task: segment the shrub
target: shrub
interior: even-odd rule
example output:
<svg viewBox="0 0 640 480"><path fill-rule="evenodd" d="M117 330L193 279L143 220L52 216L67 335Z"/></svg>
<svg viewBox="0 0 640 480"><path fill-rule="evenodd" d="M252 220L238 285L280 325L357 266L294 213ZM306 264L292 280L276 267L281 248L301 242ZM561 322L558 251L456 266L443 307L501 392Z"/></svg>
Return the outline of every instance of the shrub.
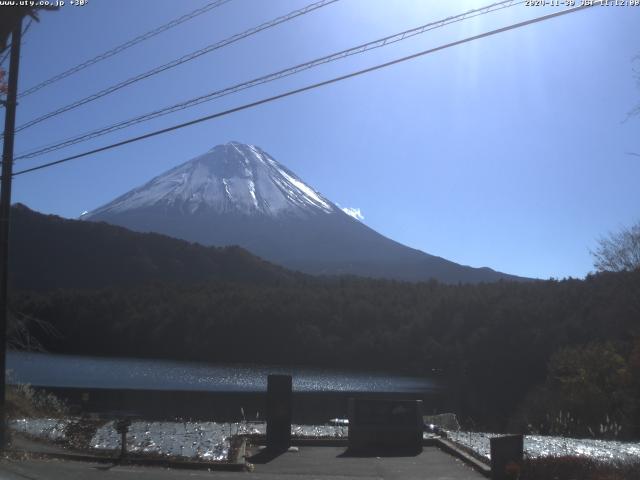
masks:
<svg viewBox="0 0 640 480"><path fill-rule="evenodd" d="M64 416L67 410L66 405L59 398L52 394L41 390L37 390L28 384L16 384L7 386L5 399L6 403L7 415L12 418L30 417L33 418L43 417L56 418Z"/></svg>

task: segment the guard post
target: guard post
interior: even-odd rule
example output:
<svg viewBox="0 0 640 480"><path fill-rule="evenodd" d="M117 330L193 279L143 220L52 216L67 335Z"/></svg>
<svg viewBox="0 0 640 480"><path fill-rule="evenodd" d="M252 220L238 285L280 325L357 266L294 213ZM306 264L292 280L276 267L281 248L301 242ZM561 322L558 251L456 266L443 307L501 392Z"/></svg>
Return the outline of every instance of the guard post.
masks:
<svg viewBox="0 0 640 480"><path fill-rule="evenodd" d="M349 430L348 443L350 452L376 452L380 457L389 454L405 453L413 455L422 452L423 427L421 400L405 400L370 398L349 398Z"/></svg>
<svg viewBox="0 0 640 480"><path fill-rule="evenodd" d="M267 387L267 428L266 433L267 445L267 449L274 450L283 450L288 449L291 443L292 401L292 377L289 375L269 375Z"/></svg>
<svg viewBox="0 0 640 480"><path fill-rule="evenodd" d="M120 460L125 460L127 452L126 448L127 442L127 433L129 428L131 424L131 420L128 418L124 418L119 420L115 421L115 428L117 432L121 435L121 447Z"/></svg>
<svg viewBox="0 0 640 480"><path fill-rule="evenodd" d="M491 480L509 480L518 478L523 462L523 435L507 435L490 439L491 471Z"/></svg>

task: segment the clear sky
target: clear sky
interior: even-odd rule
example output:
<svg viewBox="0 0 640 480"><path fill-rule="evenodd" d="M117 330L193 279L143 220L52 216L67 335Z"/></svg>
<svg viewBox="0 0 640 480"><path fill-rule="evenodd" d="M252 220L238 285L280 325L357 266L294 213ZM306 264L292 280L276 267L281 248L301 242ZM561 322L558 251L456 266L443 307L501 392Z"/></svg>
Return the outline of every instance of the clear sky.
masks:
<svg viewBox="0 0 640 480"><path fill-rule="evenodd" d="M640 220L640 157L629 152L640 153L640 116L627 120L627 113L640 102L640 92L634 74L634 56L640 54L640 7L597 7L462 45L363 76L94 156L15 178L13 200L40 211L72 218L97 207L166 170L229 140L256 144L340 206L359 208L367 225L404 244L464 264L533 277L582 277L593 269L589 250L600 235ZM478 1L378 0L343 0L239 42L17 134L16 153L137 115L361 43L490 3ZM207 3L200 0L89 0L85 7L64 6L59 12L42 14L41 22L33 24L24 39L20 81L21 91L86 59ZM18 124L192 51L303 6L312 0L235 0L19 101ZM17 170L217 111L559 9L518 6L432 31L407 41L189 109L68 149L16 164Z"/></svg>

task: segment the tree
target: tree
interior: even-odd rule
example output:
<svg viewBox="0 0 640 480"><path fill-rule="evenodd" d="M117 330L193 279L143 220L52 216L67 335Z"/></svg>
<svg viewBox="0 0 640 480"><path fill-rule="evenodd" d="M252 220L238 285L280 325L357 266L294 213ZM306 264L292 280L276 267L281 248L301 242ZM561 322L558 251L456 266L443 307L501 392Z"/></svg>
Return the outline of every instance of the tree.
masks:
<svg viewBox="0 0 640 480"><path fill-rule="evenodd" d="M594 266L597 271L633 271L640 268L640 221L630 227L622 228L619 232L610 233L608 236L600 238L596 250L591 252L594 258Z"/></svg>

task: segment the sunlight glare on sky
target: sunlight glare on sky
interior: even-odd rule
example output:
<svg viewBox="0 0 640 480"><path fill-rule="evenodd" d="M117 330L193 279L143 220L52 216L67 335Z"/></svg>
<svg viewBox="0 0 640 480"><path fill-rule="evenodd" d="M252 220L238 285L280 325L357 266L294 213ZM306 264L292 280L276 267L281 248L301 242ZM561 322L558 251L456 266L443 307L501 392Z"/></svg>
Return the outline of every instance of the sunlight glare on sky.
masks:
<svg viewBox="0 0 640 480"><path fill-rule="evenodd" d="M75 218L221 143L235 140L260 146L335 203L360 212L368 226L401 243L456 262L531 277L582 277L593 269L589 250L600 235L640 220L640 157L627 154L640 151L640 117L627 118L627 114L640 100L633 60L640 52L640 7L596 7L440 51L359 77L83 159L16 178L13 199L39 211ZM15 150L19 153L372 40L489 4L477 1L435 1L343 0L213 52L17 134ZM18 124L181 56L310 3L304 0L235 0L19 101ZM84 60L208 3L204 0L158 1L92 2L84 7L44 13L25 36L20 81L23 90ZM35 159L19 161L16 168L30 166L162 128L558 10L520 5L439 28L395 44L210 102Z"/></svg>

